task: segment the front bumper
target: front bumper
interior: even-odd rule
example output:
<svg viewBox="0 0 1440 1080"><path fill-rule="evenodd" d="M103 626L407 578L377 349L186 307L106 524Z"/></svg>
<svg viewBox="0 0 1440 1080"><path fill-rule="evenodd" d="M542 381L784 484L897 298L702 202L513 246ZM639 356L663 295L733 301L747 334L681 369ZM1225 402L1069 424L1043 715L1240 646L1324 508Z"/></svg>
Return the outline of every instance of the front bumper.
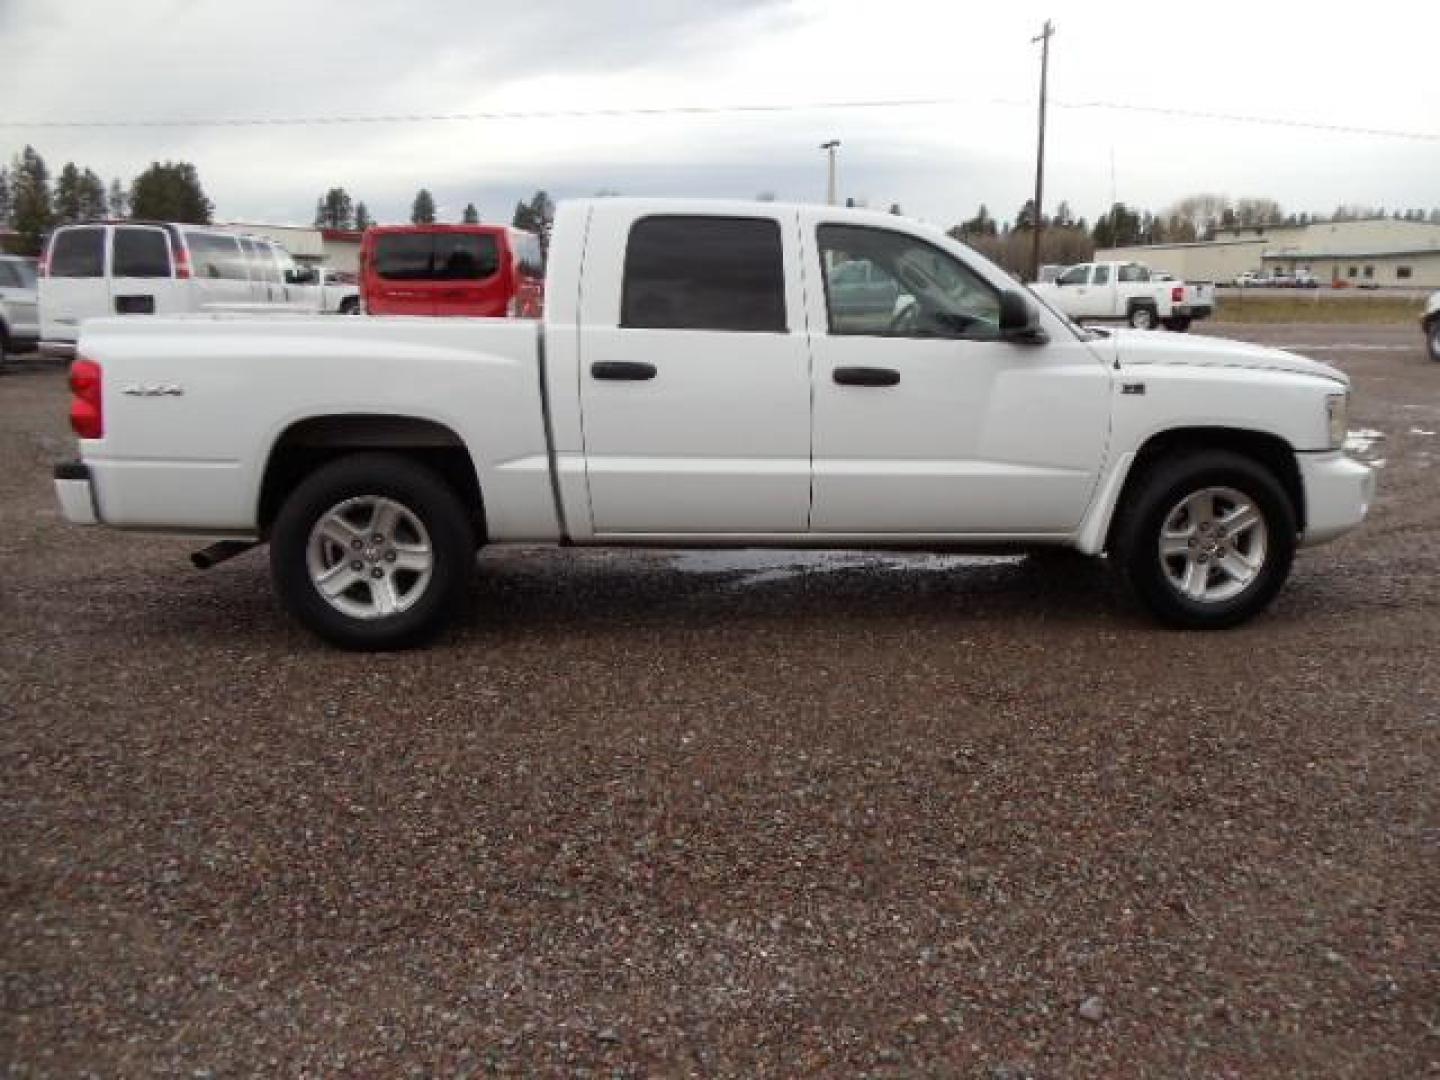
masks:
<svg viewBox="0 0 1440 1080"><path fill-rule="evenodd" d="M1300 540L1301 546L1311 546L1327 542L1358 526L1365 518L1374 500L1376 488L1376 473L1373 468L1352 459L1340 451L1318 453L1304 453L1297 455L1305 494L1306 514L1306 529Z"/></svg>
<svg viewBox="0 0 1440 1080"><path fill-rule="evenodd" d="M62 513L68 523L80 525L98 525L100 520L95 501L89 466L79 462L71 462L58 465L54 468L54 485Z"/></svg>

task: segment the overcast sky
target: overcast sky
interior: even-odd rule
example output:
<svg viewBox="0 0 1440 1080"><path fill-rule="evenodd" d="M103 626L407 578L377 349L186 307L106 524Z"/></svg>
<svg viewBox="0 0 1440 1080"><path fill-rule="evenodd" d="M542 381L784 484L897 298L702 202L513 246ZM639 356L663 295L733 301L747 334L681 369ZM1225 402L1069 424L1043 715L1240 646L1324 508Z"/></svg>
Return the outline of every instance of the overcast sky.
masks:
<svg viewBox="0 0 1440 1080"><path fill-rule="evenodd" d="M0 153L7 159L28 141L56 171L68 159L126 181L153 159L194 161L220 220L308 223L325 188L342 185L383 221L406 220L416 188L429 187L447 220L473 200L486 220L508 219L515 200L542 186L559 198L612 190L625 193L824 200L824 139L840 138L840 192L949 226L986 203L998 219L1011 218L1033 186L1039 48L1030 41L1047 16L1054 20L1046 200L1092 218L1115 198L1155 209L1200 190L1276 198L1288 209L1330 210L1342 202L1399 208L1440 206L1440 0L1336 5L1241 3L989 3L819 0L387 0L0 0ZM920 107L724 114L250 127L23 127L15 122L260 119L918 99L954 102ZM1409 132L1427 139L1387 137L1077 106L1096 102Z"/></svg>

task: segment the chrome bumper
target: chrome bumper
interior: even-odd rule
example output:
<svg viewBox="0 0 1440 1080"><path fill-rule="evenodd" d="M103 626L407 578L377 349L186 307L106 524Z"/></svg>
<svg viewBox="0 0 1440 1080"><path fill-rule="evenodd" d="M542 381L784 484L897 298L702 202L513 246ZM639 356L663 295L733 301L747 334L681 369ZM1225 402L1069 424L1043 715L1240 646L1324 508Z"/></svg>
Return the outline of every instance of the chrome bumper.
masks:
<svg viewBox="0 0 1440 1080"><path fill-rule="evenodd" d="M1306 529L1300 540L1301 546L1311 546L1327 542L1358 526L1365 518L1374 500L1376 489L1376 471L1371 467L1356 461L1339 451L1320 453L1304 453L1297 455L1304 487L1306 507Z"/></svg>
<svg viewBox="0 0 1440 1080"><path fill-rule="evenodd" d="M54 482L56 494L63 515L68 523L80 525L98 525L100 521L95 502L89 467L82 463L74 462L57 465L54 470Z"/></svg>

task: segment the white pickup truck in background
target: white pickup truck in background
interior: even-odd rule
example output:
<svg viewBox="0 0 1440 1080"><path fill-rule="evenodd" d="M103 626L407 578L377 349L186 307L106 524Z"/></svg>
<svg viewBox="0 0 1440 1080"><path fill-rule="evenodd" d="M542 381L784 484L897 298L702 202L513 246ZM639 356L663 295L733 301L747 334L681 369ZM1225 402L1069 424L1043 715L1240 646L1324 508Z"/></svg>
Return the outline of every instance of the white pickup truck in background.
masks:
<svg viewBox="0 0 1440 1080"><path fill-rule="evenodd" d="M268 541L272 577L287 608L313 631L347 648L392 648L422 639L464 598L481 544L960 549L1067 547L1109 558L1141 602L1166 623L1195 628L1229 627L1263 609L1285 582L1297 546L1324 542L1360 524L1373 497L1373 472L1344 455L1349 380L1337 369L1284 351L1218 340L1088 331L1036 301L997 266L936 230L892 215L817 206L608 198L562 204L554 226L543 320L210 316L86 321L70 379L81 460L56 467L56 494L69 521L221 538L195 558L202 567ZM876 299L888 277L904 303Z"/></svg>
<svg viewBox="0 0 1440 1080"><path fill-rule="evenodd" d="M1076 321L1123 321L1138 329L1152 329L1160 325L1175 331L1187 331L1194 320L1208 318L1215 309L1214 287L1209 283L1188 283L1160 277L1143 264L1132 262L1093 262L1068 267L1051 282L1031 285L1032 291Z"/></svg>

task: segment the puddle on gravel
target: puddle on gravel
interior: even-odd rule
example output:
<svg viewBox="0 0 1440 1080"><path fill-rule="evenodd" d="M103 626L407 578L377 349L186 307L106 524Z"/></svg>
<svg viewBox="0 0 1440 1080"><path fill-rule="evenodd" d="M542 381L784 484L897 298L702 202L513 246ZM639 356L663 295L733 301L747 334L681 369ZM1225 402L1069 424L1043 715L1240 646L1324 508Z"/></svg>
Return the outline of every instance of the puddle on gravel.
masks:
<svg viewBox="0 0 1440 1080"><path fill-rule="evenodd" d="M1367 454L1377 442L1382 441L1387 437L1382 432L1372 429L1357 429L1348 431L1343 446L1344 450L1359 454Z"/></svg>
<svg viewBox="0 0 1440 1080"><path fill-rule="evenodd" d="M733 583L735 587L745 587L788 579L807 574L821 574L852 570L923 572L946 572L961 568L985 567L1019 563L1025 556L1013 555L956 555L880 553L821 551L783 551L763 549L742 549L738 550L703 550L677 552L667 556L672 567L683 572L742 575Z"/></svg>

